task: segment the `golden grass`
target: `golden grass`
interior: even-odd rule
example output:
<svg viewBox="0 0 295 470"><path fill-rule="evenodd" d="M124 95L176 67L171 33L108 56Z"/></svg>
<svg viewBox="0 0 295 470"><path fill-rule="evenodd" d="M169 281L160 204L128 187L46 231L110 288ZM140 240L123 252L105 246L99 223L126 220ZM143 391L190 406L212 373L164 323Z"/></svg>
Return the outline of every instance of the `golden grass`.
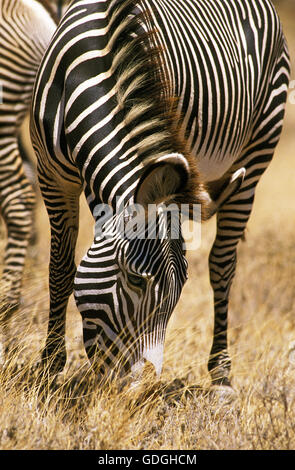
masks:
<svg viewBox="0 0 295 470"><path fill-rule="evenodd" d="M171 449L295 449L295 357L291 354L295 337L295 212L294 157L295 137L294 130L295 106L289 103L283 136L274 160L259 185L253 214L248 226L246 242L239 246L237 274L232 289L230 305L229 330L230 353L232 357L232 384L238 395L231 401L221 394L208 392L210 382L207 370L207 362L212 339L213 313L212 294L208 279L207 257L214 237L214 219L205 225L202 232L202 245L196 253L189 253L189 278L180 301L169 325L166 342L163 373L159 384L149 375L144 384L131 392L125 389L119 391L115 383L100 391L89 368L83 347L80 317L71 297L67 320L67 339L68 361L65 372L53 383L49 384L35 367L45 340L48 305L47 267L49 255L49 226L43 203L39 202L37 214L39 237L37 249L30 252L27 263L23 288L23 304L10 323L13 340L9 360L0 366L0 449L143 449L148 450ZM92 237L92 221L82 200L82 221L77 252L77 261L83 255ZM294 22L290 10L290 2L278 2L288 9L286 16L281 15L286 28L291 54L295 46ZM0 239L0 252L3 252L5 240Z"/></svg>

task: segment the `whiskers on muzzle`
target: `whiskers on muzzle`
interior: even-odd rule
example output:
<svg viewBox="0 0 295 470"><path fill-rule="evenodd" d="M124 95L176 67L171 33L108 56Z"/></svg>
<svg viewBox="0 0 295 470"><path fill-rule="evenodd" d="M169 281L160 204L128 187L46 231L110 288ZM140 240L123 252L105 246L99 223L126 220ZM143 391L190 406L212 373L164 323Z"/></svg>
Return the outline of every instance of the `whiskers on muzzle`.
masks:
<svg viewBox="0 0 295 470"><path fill-rule="evenodd" d="M146 332L142 334L136 339L132 338L124 339L121 334L120 340L114 340L107 350L103 350L95 339L86 345L86 351L94 371L100 384L104 385L111 382L119 382L123 385L138 383L148 371L153 371L156 377L160 376L162 369L164 349L165 329L159 327L151 332ZM119 343L121 348L117 347Z"/></svg>

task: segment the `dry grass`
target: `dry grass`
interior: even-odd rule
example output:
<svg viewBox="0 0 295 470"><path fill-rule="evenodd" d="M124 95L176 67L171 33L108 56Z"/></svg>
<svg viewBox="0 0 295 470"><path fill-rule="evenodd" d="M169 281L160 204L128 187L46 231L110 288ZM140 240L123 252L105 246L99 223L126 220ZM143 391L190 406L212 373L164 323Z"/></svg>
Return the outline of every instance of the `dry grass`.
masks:
<svg viewBox="0 0 295 470"><path fill-rule="evenodd" d="M49 230L43 203L39 203L37 216L40 236L37 249L31 251L27 264L23 293L23 305L12 321L13 347L9 360L0 367L0 449L7 449L210 449L295 449L295 360L290 349L295 338L295 212L294 159L295 137L294 130L295 106L289 103L283 136L274 160L258 189L255 208L247 231L247 241L240 246L238 268L231 295L229 340L232 363L233 384L238 396L231 402L221 395L208 393L209 379L207 371L207 361L212 339L213 313L212 295L208 279L207 257L214 235L214 220L204 226L201 247L197 252L189 254L189 280L169 326L165 350L164 369L160 384L149 385L153 380L150 376L144 386L131 392L119 391L115 385L104 390L99 390L88 367L82 342L80 319L72 298L68 309L67 332L68 364L65 372L56 383L49 384L43 379L38 378L38 370L33 370L45 340L48 305L47 275ZM82 201L82 223L77 254L77 260L82 256L92 235L92 222ZM295 47L293 2L278 2L282 7L282 18L286 27L291 54ZM3 252L4 240L0 240L0 251Z"/></svg>

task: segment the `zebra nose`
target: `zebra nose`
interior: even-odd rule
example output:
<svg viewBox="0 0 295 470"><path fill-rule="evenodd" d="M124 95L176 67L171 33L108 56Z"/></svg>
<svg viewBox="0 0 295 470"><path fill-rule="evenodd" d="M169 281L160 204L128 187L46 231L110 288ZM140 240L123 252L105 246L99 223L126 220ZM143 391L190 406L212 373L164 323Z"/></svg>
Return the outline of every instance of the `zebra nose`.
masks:
<svg viewBox="0 0 295 470"><path fill-rule="evenodd" d="M154 366L151 362L144 358L143 358L131 367L131 379L130 388L133 389L140 385L144 380L144 382L148 381L152 383L156 380L157 376L156 371Z"/></svg>
<svg viewBox="0 0 295 470"><path fill-rule="evenodd" d="M153 363L147 359L145 358L143 358L143 362L142 373L143 377L150 379L156 379L157 375L158 375L155 367Z"/></svg>
<svg viewBox="0 0 295 470"><path fill-rule="evenodd" d="M163 360L164 345L162 341L157 343L146 347L143 353L143 358L148 362L153 365L155 372L158 378L161 375Z"/></svg>
<svg viewBox="0 0 295 470"><path fill-rule="evenodd" d="M142 381L142 379L154 381L160 376L162 368L163 356L163 343L158 344L153 346L154 347L145 348L142 356L140 360L135 363L131 368L132 384L137 384Z"/></svg>

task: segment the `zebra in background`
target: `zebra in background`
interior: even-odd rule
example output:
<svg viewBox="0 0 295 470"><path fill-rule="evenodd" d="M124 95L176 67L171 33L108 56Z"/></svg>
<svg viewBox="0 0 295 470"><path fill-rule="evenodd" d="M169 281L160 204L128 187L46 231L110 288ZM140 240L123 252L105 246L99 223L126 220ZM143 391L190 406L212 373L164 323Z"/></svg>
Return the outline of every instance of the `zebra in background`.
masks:
<svg viewBox="0 0 295 470"><path fill-rule="evenodd" d="M6 319L19 304L23 271L29 240L34 237L33 218L33 213L35 202L35 192L32 186L32 176L35 170L30 159L26 154L21 137L20 127L29 110L33 86L39 64L50 39L56 28L60 16L70 1L63 0L0 0L0 32L1 36L0 53L0 88L1 92L0 117L0 214L6 224L8 239L5 251L4 265L1 283L0 310L2 314L2 320Z"/></svg>
<svg viewBox="0 0 295 470"><path fill-rule="evenodd" d="M103 378L114 373L138 372L146 360L153 363L157 373L161 372L166 326L186 280L187 265L182 237L173 239L168 217L167 237L150 239L121 237L114 229L110 237L103 231L96 237L76 270L74 256L79 224L79 197L83 191L96 225L102 225L103 212L98 209L102 203L113 209L113 218L129 222L128 208L137 202L146 210L152 204L201 204L203 221L217 213L217 233L209 258L211 284L214 292L215 321L212 347L208 367L214 384L230 385L230 360L227 348L227 317L229 293L235 270L237 245L244 232L252 207L256 185L271 160L281 133L289 73L289 57L279 19L270 0L122 0L74 0L64 16L44 57L37 76L32 101L31 135L38 162L38 178L51 226L50 279L50 310L46 344L42 354L44 365L53 373L61 371L66 362L65 318L68 299L73 290L78 308L82 316L84 345L90 361ZM157 214L157 223L162 224L160 209Z"/></svg>

